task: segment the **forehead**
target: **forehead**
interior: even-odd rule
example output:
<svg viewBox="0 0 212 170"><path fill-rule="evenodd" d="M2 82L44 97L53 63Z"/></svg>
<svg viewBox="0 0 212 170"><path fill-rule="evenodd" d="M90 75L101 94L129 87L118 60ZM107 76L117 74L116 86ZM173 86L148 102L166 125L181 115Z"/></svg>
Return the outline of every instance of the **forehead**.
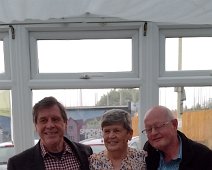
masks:
<svg viewBox="0 0 212 170"><path fill-rule="evenodd" d="M57 116L62 117L61 114L59 107L56 105L54 105L52 106L44 108L41 108L38 112L38 118L41 117L42 117Z"/></svg>
<svg viewBox="0 0 212 170"><path fill-rule="evenodd" d="M114 123L116 124L108 125L103 127L103 130L108 129L123 129L124 127L122 123Z"/></svg>
<svg viewBox="0 0 212 170"><path fill-rule="evenodd" d="M146 115L144 119L145 126L146 125L151 124L149 125L159 123L163 122L167 120L167 116L166 112L162 111L164 110L158 109L152 109L154 110L150 110Z"/></svg>

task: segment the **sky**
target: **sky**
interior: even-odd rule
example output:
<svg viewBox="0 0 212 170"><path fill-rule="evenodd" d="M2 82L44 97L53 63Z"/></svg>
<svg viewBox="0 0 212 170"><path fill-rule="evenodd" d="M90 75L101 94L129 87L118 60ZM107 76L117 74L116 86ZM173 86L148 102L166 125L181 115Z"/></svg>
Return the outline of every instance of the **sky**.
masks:
<svg viewBox="0 0 212 170"><path fill-rule="evenodd" d="M131 39L105 39L103 40L38 40L38 45L39 69L40 73L50 73L55 72L62 73L71 72L69 73L90 72L105 72L128 71L132 70L131 50L132 52L132 43ZM51 63L48 62L51 61Z"/></svg>
<svg viewBox="0 0 212 170"><path fill-rule="evenodd" d="M212 45L212 38L210 37L203 37L199 38L195 37L191 37L187 38L183 38L182 43L182 70L212 70L211 62L212 52L211 43ZM179 52L178 51L179 43L178 38L167 38L166 41L166 70L169 71L177 71L178 69L178 56Z"/></svg>

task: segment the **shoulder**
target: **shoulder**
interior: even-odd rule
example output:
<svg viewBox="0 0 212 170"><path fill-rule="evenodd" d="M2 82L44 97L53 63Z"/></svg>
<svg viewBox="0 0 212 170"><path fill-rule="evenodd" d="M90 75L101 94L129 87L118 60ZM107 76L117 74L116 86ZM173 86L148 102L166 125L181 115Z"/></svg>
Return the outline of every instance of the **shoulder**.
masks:
<svg viewBox="0 0 212 170"><path fill-rule="evenodd" d="M158 151L159 150L157 150L153 147L151 145L148 141L144 144L143 150L144 148L145 152L146 150L148 154L145 160L147 165L147 169L157 169L159 163L160 155Z"/></svg>
<svg viewBox="0 0 212 170"><path fill-rule="evenodd" d="M26 164L30 164L34 162L34 158L39 154L39 151L37 147L35 146L34 146L30 148L10 158L9 157L8 164L8 168L9 170L12 165L18 167L26 166Z"/></svg>
<svg viewBox="0 0 212 170"><path fill-rule="evenodd" d="M104 151L100 151L102 152L92 154L91 156L90 154L89 161L89 165L91 170L107 169L111 169L112 168L108 158L105 156Z"/></svg>
<svg viewBox="0 0 212 170"><path fill-rule="evenodd" d="M186 137L182 132L178 132L179 136L181 137L182 143L182 156L187 159L193 160L193 161L195 160L207 162L211 164L212 164L212 150L210 149L206 146L202 144L192 140Z"/></svg>
<svg viewBox="0 0 212 170"><path fill-rule="evenodd" d="M146 142L143 147L144 150L148 152L148 156L151 152L151 154L158 154L157 150L153 147L152 146L149 142L150 141L146 141Z"/></svg>
<svg viewBox="0 0 212 170"><path fill-rule="evenodd" d="M10 158L10 159L15 160L18 159L16 160L23 159L29 159L37 149L36 148L35 146L34 146L30 148Z"/></svg>
<svg viewBox="0 0 212 170"><path fill-rule="evenodd" d="M186 142L183 143L183 148L185 148L185 151L189 152L187 153L192 153L196 155L197 156L202 157L202 156L206 158L208 155L209 157L207 158L211 158L212 161L212 150L208 148L208 147L200 143L194 141L190 139L188 139L186 144Z"/></svg>
<svg viewBox="0 0 212 170"><path fill-rule="evenodd" d="M191 149L191 150L199 152L205 152L212 153L212 149L211 151L207 146L192 140L185 136L182 132L178 132L178 134L181 138L183 147L184 148L187 150Z"/></svg>
<svg viewBox="0 0 212 170"><path fill-rule="evenodd" d="M128 156L136 160L143 161L144 163L146 156L147 158L147 152L141 149L139 150L132 148L129 147L128 150Z"/></svg>
<svg viewBox="0 0 212 170"><path fill-rule="evenodd" d="M102 151L98 153L92 153L94 154L90 155L89 159L91 162L95 161L99 161L107 159L106 158L106 157L104 153L104 151Z"/></svg>
<svg viewBox="0 0 212 170"><path fill-rule="evenodd" d="M128 152L133 155L138 155L147 156L147 152L145 150L132 148L130 147L128 147Z"/></svg>
<svg viewBox="0 0 212 170"><path fill-rule="evenodd" d="M147 156L146 151L142 150L137 150L134 148L132 148L128 147L128 150L127 157L122 160L122 167L126 168L127 169L137 169L141 170L146 169L146 165L145 158Z"/></svg>
<svg viewBox="0 0 212 170"><path fill-rule="evenodd" d="M74 150L78 150L78 151L86 153L86 155L91 155L93 152L90 146L89 145L85 145L77 142L70 141L69 139L65 138L65 142Z"/></svg>
<svg viewBox="0 0 212 170"><path fill-rule="evenodd" d="M86 150L92 148L88 145L83 144L76 142L72 142L72 144L81 149Z"/></svg>

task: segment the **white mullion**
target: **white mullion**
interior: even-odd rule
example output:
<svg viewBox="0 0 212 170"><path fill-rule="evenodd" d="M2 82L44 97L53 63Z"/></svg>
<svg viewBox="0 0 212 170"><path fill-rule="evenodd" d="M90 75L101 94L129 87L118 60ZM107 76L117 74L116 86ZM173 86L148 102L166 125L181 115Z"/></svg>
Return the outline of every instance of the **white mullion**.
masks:
<svg viewBox="0 0 212 170"><path fill-rule="evenodd" d="M140 120L139 118L140 124L140 129L144 129L144 125L143 121L144 115L147 110L154 105L158 105L159 101L159 88L157 84L157 80L159 75L159 33L157 25L152 23L148 23L147 35L145 36L144 37L141 31L140 36L140 40L143 39L142 41L142 45L140 45L141 51L141 58L142 60L140 65L141 69L142 83L141 83L140 108ZM146 137L142 137L141 140L142 144L144 144L146 140Z"/></svg>
<svg viewBox="0 0 212 170"><path fill-rule="evenodd" d="M30 77L30 66L28 48L28 44L27 33L23 26L14 26L15 30L15 39L10 39L11 59L11 66L12 88L12 108L13 140L14 140L16 153L18 153L33 145L33 140L34 136L32 122L32 103L31 90L28 86L28 82Z"/></svg>

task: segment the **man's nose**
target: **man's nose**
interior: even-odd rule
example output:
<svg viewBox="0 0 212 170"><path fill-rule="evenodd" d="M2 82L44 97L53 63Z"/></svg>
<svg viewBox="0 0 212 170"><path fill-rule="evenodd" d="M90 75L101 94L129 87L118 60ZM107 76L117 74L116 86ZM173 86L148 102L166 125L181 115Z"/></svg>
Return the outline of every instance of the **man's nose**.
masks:
<svg viewBox="0 0 212 170"><path fill-rule="evenodd" d="M111 131L110 130L109 137L114 137L115 136L115 132Z"/></svg>
<svg viewBox="0 0 212 170"><path fill-rule="evenodd" d="M46 126L49 127L53 127L54 125L53 121L51 119L47 121Z"/></svg>
<svg viewBox="0 0 212 170"><path fill-rule="evenodd" d="M153 135L158 133L158 130L154 127L152 127L151 130L151 134Z"/></svg>

